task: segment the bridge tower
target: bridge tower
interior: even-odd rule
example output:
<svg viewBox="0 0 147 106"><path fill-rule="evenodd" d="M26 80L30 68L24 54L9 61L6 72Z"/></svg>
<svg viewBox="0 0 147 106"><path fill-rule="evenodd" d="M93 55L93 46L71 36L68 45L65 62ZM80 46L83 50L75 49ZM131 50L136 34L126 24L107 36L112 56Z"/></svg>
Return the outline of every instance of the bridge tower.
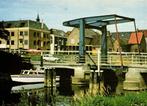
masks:
<svg viewBox="0 0 147 106"><path fill-rule="evenodd" d="M115 25L119 23L122 23L134 21L135 23L135 19L117 15L115 14L111 14L113 15L106 15L98 16L88 17L80 18L76 19L63 22L63 24L64 26L75 27L80 29L79 44L79 63L85 63L85 56L86 52L85 47L85 28L88 28L100 30L102 32L101 43L102 41L101 46L101 60L103 61L104 58L104 61L107 61L107 25L110 25L115 24Z"/></svg>

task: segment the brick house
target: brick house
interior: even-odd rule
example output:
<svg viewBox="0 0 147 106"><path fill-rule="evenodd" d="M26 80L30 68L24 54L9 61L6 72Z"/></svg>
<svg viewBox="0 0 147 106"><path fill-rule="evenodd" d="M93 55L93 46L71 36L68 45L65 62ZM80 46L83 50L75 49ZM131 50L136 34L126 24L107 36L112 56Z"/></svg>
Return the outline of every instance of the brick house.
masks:
<svg viewBox="0 0 147 106"><path fill-rule="evenodd" d="M90 51L94 50L99 47L100 47L100 34L99 34L93 30L91 29L85 29L85 41L86 51ZM79 29L77 28L72 28L74 29L70 32L67 32L67 41L66 46L68 51L78 51L79 49Z"/></svg>

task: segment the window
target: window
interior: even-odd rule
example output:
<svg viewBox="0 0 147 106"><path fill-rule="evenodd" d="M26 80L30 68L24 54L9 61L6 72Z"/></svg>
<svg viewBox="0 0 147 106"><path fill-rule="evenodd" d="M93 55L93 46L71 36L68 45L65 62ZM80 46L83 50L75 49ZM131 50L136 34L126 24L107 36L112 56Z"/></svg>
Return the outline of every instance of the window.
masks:
<svg viewBox="0 0 147 106"><path fill-rule="evenodd" d="M46 42L45 41L43 45L46 46Z"/></svg>
<svg viewBox="0 0 147 106"><path fill-rule="evenodd" d="M46 38L50 38L49 34L45 35L48 37Z"/></svg>
<svg viewBox="0 0 147 106"><path fill-rule="evenodd" d="M12 40L11 43L11 45L14 45L14 40Z"/></svg>
<svg viewBox="0 0 147 106"><path fill-rule="evenodd" d="M34 41L34 45L36 45L36 41Z"/></svg>
<svg viewBox="0 0 147 106"><path fill-rule="evenodd" d="M43 34L44 38L46 38L46 34L45 33Z"/></svg>
<svg viewBox="0 0 147 106"><path fill-rule="evenodd" d="M27 36L28 35L28 31L24 31L24 35Z"/></svg>
<svg viewBox="0 0 147 106"><path fill-rule="evenodd" d="M25 40L24 43L26 45L28 45L28 40Z"/></svg>
<svg viewBox="0 0 147 106"><path fill-rule="evenodd" d="M41 45L41 41L39 40L38 39L37 45L41 46L39 45Z"/></svg>
<svg viewBox="0 0 147 106"><path fill-rule="evenodd" d="M39 39L40 37L40 33L38 31L37 36Z"/></svg>
<svg viewBox="0 0 147 106"><path fill-rule="evenodd" d="M20 39L19 42L22 43L23 43L23 39Z"/></svg>
<svg viewBox="0 0 147 106"><path fill-rule="evenodd" d="M8 46L10 43L8 39L7 44Z"/></svg>
<svg viewBox="0 0 147 106"><path fill-rule="evenodd" d="M23 31L20 31L20 36L23 36Z"/></svg>
<svg viewBox="0 0 147 106"><path fill-rule="evenodd" d="M50 41L48 41L47 44L48 46L50 43Z"/></svg>
<svg viewBox="0 0 147 106"><path fill-rule="evenodd" d="M11 36L14 36L14 32L11 32Z"/></svg>
<svg viewBox="0 0 147 106"><path fill-rule="evenodd" d="M36 32L34 32L34 37L36 37Z"/></svg>

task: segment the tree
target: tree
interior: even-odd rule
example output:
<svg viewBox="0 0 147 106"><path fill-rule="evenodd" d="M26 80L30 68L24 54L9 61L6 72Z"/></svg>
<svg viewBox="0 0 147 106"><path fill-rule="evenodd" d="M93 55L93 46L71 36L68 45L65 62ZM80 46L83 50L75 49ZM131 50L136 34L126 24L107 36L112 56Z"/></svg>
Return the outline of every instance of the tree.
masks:
<svg viewBox="0 0 147 106"><path fill-rule="evenodd" d="M0 24L0 38L7 40L8 40L9 36L9 31L5 30L4 25L4 21L1 21Z"/></svg>

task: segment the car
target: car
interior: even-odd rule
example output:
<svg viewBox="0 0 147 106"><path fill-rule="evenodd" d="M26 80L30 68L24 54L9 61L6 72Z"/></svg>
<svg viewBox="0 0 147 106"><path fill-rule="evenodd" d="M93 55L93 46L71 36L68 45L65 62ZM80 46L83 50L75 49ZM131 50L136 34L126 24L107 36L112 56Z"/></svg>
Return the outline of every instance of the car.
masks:
<svg viewBox="0 0 147 106"><path fill-rule="evenodd" d="M43 60L46 61L56 61L61 60L59 58L52 56L54 55L48 54L44 54L43 56Z"/></svg>

